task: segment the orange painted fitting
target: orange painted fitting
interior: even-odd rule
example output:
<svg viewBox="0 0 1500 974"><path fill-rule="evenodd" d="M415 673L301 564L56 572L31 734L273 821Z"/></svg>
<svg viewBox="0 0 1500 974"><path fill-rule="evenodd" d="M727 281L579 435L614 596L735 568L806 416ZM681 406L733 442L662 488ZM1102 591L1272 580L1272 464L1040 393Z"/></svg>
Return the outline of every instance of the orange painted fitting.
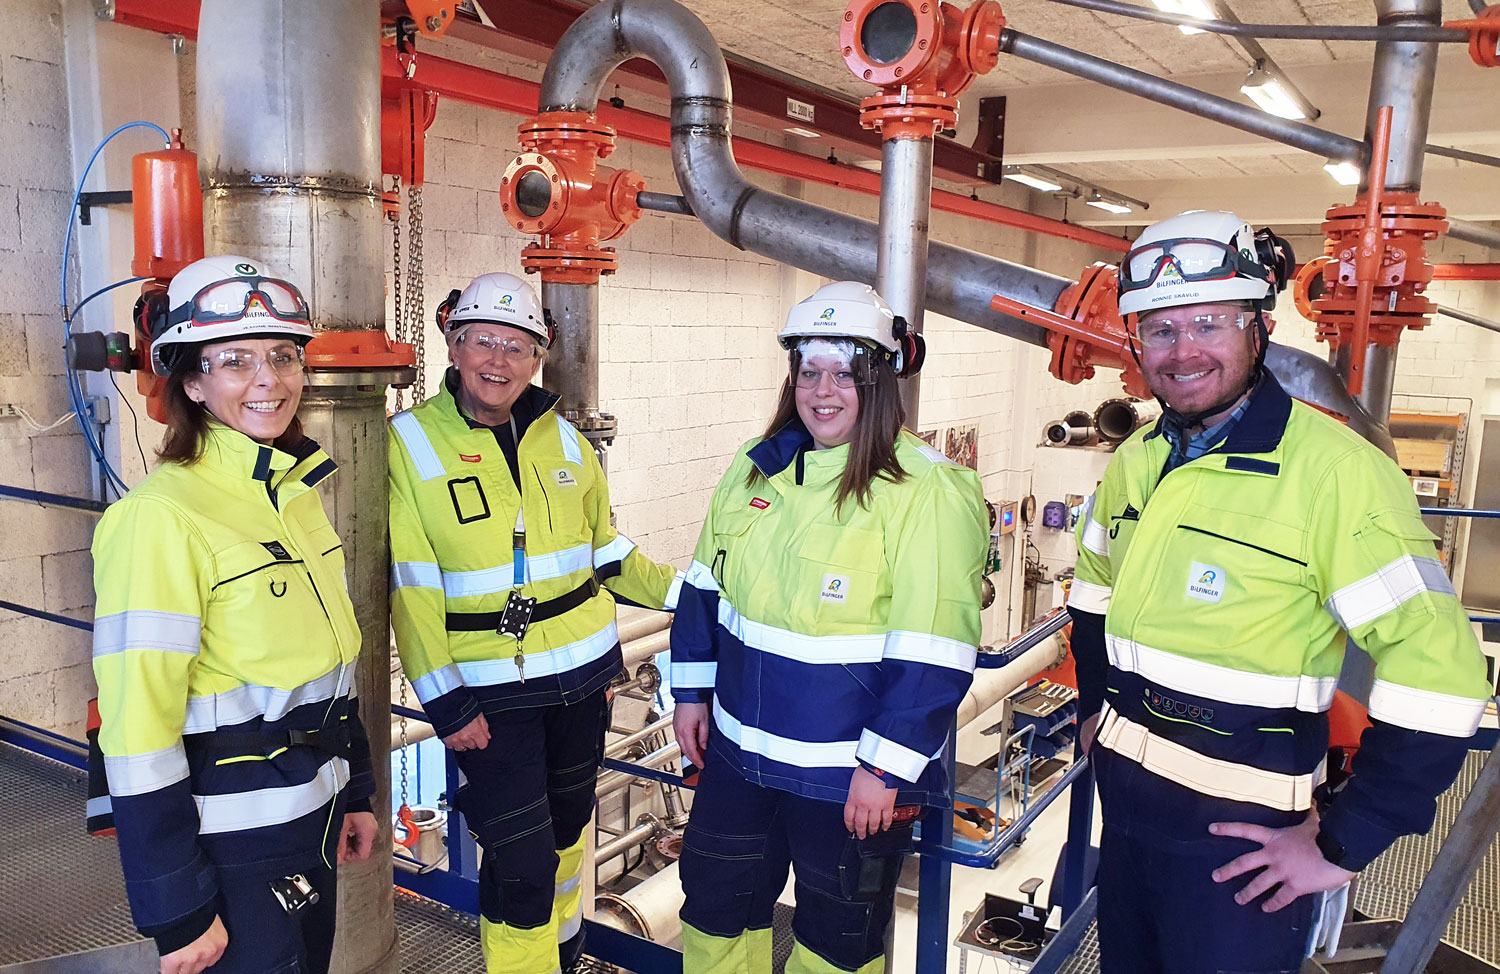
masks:
<svg viewBox="0 0 1500 974"><path fill-rule="evenodd" d="M971 84L977 75L990 71L998 61L998 40L1006 22L1001 7L995 0L981 0L966 10L935 0L852 0L845 12L840 27L840 49L845 62L855 77L884 89L882 94L864 100L861 105L861 125L881 132L883 138L929 138L957 122L957 96ZM909 47L897 57L895 52L873 53L865 48L867 27L892 17L903 20L902 8L914 24Z"/></svg>
<svg viewBox="0 0 1500 974"><path fill-rule="evenodd" d="M1469 53L1475 63L1482 67L1500 67L1500 5L1490 5L1473 19L1445 22L1444 27L1466 30L1470 33Z"/></svg>
<svg viewBox="0 0 1500 974"><path fill-rule="evenodd" d="M458 4L453 0L406 0L406 6L418 31L425 36L439 37L446 33L454 22Z"/></svg>
<svg viewBox="0 0 1500 974"><path fill-rule="evenodd" d="M1150 394L1130 348L1130 337L1118 311L1117 270L1113 265L1096 263L1081 273L1080 280L1063 291L1054 309L1046 311L1000 295L991 299L992 309L1039 325L1048 330L1047 341L1052 354L1048 369L1056 378L1075 384L1094 377L1096 365L1121 370L1125 391L1138 398L1148 398Z"/></svg>
<svg viewBox="0 0 1500 974"><path fill-rule="evenodd" d="M412 344L391 341L382 329L363 329L351 331L320 331L307 345L304 353L307 366L313 369L342 369L346 370L403 368L415 366L415 352Z"/></svg>
<svg viewBox="0 0 1500 974"><path fill-rule="evenodd" d="M546 112L519 126L523 152L506 168L499 191L503 216L519 231L543 237L523 250L523 268L551 283L597 283L601 274L613 274L619 265L613 248L600 248L600 242L618 238L643 214L635 196L645 188L645 180L639 173L600 166L598 160L609 155L615 147L615 131L587 112Z"/></svg>
<svg viewBox="0 0 1500 974"><path fill-rule="evenodd" d="M384 174L398 176L408 185L422 185L424 181L425 157L425 133L435 119L438 97L436 93L412 88L397 90L391 97L383 97L381 105L381 152L382 170Z"/></svg>
<svg viewBox="0 0 1500 974"><path fill-rule="evenodd" d="M132 181L134 252L131 268L133 275L167 281L184 267L204 256L204 238L202 214L202 193L196 154L183 148L180 129L173 129L170 147L135 155L132 160Z"/></svg>

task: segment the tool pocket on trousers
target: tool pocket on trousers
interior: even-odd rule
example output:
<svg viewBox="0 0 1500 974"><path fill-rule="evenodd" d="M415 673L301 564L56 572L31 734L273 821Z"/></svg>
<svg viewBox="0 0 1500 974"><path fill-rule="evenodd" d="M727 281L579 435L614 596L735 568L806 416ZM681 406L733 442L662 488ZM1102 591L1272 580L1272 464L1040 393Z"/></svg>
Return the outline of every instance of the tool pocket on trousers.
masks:
<svg viewBox="0 0 1500 974"><path fill-rule="evenodd" d="M851 836L847 841L839 867L840 891L846 899L864 901L877 900L894 892L905 857L913 848L913 826L909 824L897 825L861 840Z"/></svg>

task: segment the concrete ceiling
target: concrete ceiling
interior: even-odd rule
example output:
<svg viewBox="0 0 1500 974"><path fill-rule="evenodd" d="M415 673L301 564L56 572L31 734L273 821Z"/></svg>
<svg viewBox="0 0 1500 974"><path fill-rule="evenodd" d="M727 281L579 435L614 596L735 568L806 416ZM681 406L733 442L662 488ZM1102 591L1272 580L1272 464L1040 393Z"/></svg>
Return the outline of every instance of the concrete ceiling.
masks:
<svg viewBox="0 0 1500 974"><path fill-rule="evenodd" d="M1349 199L1352 191L1336 185L1322 169L1324 160L1003 55L998 69L978 80L963 98L971 106L980 97L1007 95L1006 161L1047 164L1151 204L1146 220L1192 206L1233 207L1253 221L1316 224L1330 203ZM1249 58L1234 41L1211 34L1184 35L1174 27L1089 12L1045 0L1002 0L1010 27L1237 100ZM707 24L726 50L849 97L869 95L869 87L853 78L838 55L835 31L846 0L684 0ZM1265 40L1262 45L1323 114L1314 124L1351 136L1362 137L1373 44ZM1429 142L1500 156L1500 71L1475 67L1461 44L1443 46ZM1500 219L1500 170L1429 155L1424 197L1443 202L1454 216L1479 220ZM1373 3L1365 0L1217 0L1249 23L1374 24ZM1140 224L1143 214L1115 217L1078 205L1069 216L1083 223ZM1443 0L1445 20L1471 17L1466 0ZM972 138L972 112L960 124L959 139Z"/></svg>

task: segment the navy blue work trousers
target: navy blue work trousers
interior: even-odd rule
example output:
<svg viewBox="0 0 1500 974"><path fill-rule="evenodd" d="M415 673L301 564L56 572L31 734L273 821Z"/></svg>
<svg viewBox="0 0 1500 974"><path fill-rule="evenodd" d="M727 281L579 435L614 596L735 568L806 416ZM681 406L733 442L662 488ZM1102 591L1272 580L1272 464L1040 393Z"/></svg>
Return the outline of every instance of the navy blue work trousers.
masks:
<svg viewBox="0 0 1500 974"><path fill-rule="evenodd" d="M833 966L852 971L883 955L884 934L893 914L895 890L903 859L912 849L912 827L905 825L859 840L844 827L844 804L810 798L750 782L710 750L701 773L683 843L680 871L686 901L680 915L684 922L711 936L726 938L771 927L775 904L786 883L789 867L794 869L796 906L792 928L797 941Z"/></svg>
<svg viewBox="0 0 1500 974"><path fill-rule="evenodd" d="M1260 908L1271 892L1242 907L1233 900L1234 894L1254 879L1253 872L1222 883L1214 883L1211 872L1259 846L1249 841L1223 837L1221 850L1204 851L1202 842L1186 853L1126 835L1106 825L1101 842L1097 895L1101 974L1295 974L1299 971L1309 935L1316 896L1303 896L1276 913L1266 913Z"/></svg>
<svg viewBox="0 0 1500 974"><path fill-rule="evenodd" d="M322 866L301 873L318 893L318 902L288 914L261 872L220 869L220 915L228 936L227 948L219 961L207 970L213 974L328 974L334 938L337 895L336 870Z"/></svg>

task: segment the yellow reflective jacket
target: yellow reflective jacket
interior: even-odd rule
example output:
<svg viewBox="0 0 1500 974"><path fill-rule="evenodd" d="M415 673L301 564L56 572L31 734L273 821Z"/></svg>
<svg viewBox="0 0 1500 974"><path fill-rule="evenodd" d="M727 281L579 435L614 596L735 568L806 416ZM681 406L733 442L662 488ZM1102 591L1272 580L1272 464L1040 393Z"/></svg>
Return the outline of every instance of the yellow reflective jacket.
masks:
<svg viewBox="0 0 1500 974"><path fill-rule="evenodd" d="M1346 428L1291 397L1267 374L1223 443L1163 475L1170 445L1157 427L1139 432L1119 448L1078 527L1079 559L1069 602L1084 714L1103 706L1095 753L1106 823L1179 841L1211 841L1206 826L1213 821L1247 821L1279 828L1302 820L1323 780L1328 737L1327 717L1349 637L1376 662L1369 712L1375 726L1365 734L1350 784L1324 814L1322 828L1346 850L1346 868L1359 869L1402 833L1426 830L1432 820L1435 796L1452 782L1489 697L1478 643L1419 514L1410 483L1390 459Z"/></svg>
<svg viewBox="0 0 1500 974"><path fill-rule="evenodd" d="M866 507L850 500L836 511L837 489L849 455L848 445L819 451L799 420L774 435L743 446L714 494L672 626L671 686L678 702L712 703L711 747L750 781L824 800L844 802L855 765L866 765L900 788L900 803L948 804L948 783L939 755L959 703L972 682L980 631L980 585L989 536L980 478L905 431L896 440L897 457L909 476L897 484L877 478ZM747 485L752 468L764 477Z"/></svg>
<svg viewBox="0 0 1500 974"><path fill-rule="evenodd" d="M310 438L292 456L214 423L202 459L192 465L165 463L104 514L94 537L96 605L93 666L99 689L100 739L108 780L111 805L132 912L141 932L180 947L207 929L217 907L219 868L266 869L279 876L332 859L345 799L366 809L375 784L352 690L361 636L346 588L342 547L314 488L337 467ZM320 747L303 746L309 731L321 732Z"/></svg>
<svg viewBox="0 0 1500 974"><path fill-rule="evenodd" d="M616 597L653 609L675 606L674 569L651 562L611 526L608 490L601 466L587 439L553 409L558 397L536 386L529 387L511 409L522 432L517 447L519 488L492 430L465 419L447 382L437 396L392 418L389 450L392 613L399 655L418 697L441 737L456 732L481 712L576 701L603 688L622 666L615 621ZM578 604L531 624L521 640L497 632L499 617L513 590L538 601L537 611L563 596ZM517 560L517 523L523 511L524 557Z"/></svg>

